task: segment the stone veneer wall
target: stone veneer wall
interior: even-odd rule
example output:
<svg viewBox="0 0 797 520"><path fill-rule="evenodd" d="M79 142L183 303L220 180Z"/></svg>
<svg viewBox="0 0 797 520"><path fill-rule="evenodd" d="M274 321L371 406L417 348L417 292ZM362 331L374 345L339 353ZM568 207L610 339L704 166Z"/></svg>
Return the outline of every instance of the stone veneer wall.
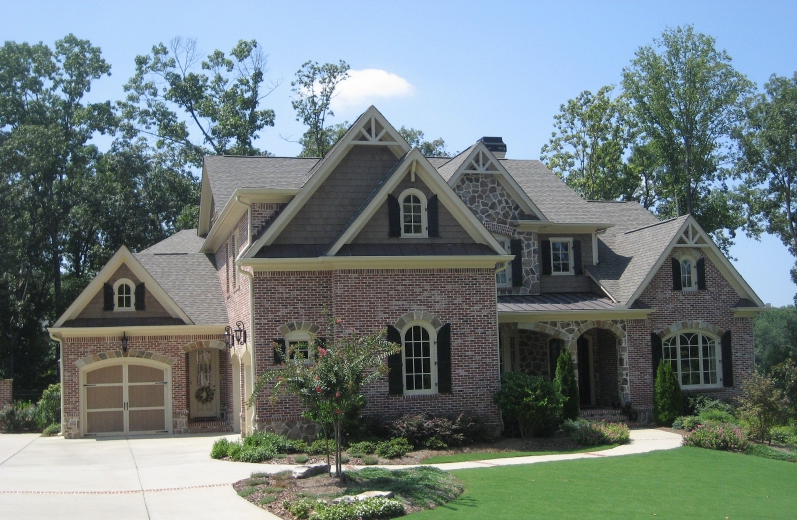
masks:
<svg viewBox="0 0 797 520"><path fill-rule="evenodd" d="M710 390L689 391L723 399L734 399L741 393L741 385L754 371L753 336L753 317L734 318L732 309L739 300L739 296L712 262L704 256L707 289L703 291L676 291L672 289L671 254L643 292L638 301L642 304L657 310L646 320L632 320L628 321L629 360L631 379L631 393L633 405L638 408L652 408L654 374L652 365L651 332L666 335L681 329L702 330L720 338L724 331L730 330L732 334L734 386ZM703 256L696 250L696 255Z"/></svg>
<svg viewBox="0 0 797 520"><path fill-rule="evenodd" d="M494 273L492 269L403 269L377 270L357 269L319 272L255 272L255 374L274 368L273 340L284 336L280 328L291 322L308 322L324 328L324 309L342 321L334 334L367 334L397 323L409 312L426 313L451 326L453 393L419 396L389 396L387 378L382 378L364 390L367 400L366 415L397 416L407 413L427 412L434 415L454 415L466 410L481 416L496 431L499 426L499 413L492 401L492 396L499 386L498 374L497 331L494 290ZM281 397L278 403L270 403L268 390L258 399L256 420L259 429L279 429L298 419L301 409L295 399Z"/></svg>
<svg viewBox="0 0 797 520"><path fill-rule="evenodd" d="M476 174L464 174L453 189L490 232L509 236L513 238L520 238L523 242L523 286L517 287L499 288L499 294L538 294L540 290L539 241L536 232L520 232L510 225L511 221L526 220L538 220L535 216L526 215L517 202L513 200L507 191L494 175Z"/></svg>
<svg viewBox="0 0 797 520"><path fill-rule="evenodd" d="M551 381L551 376L549 373L549 352L548 343L550 336L537 332L522 329L518 331L518 369L526 374L540 376Z"/></svg>
<svg viewBox="0 0 797 520"><path fill-rule="evenodd" d="M182 336L128 336L128 351L126 355L122 352L119 337L65 338L62 345L62 359L64 415L62 419L62 430L66 438L75 438L80 436L80 368L87 366L94 362L124 357L148 359L161 362L171 366L172 374L172 412L174 433L187 433L188 408L188 389L187 352L193 343L195 349L199 343L205 348L219 345L224 337L216 335L186 335Z"/></svg>

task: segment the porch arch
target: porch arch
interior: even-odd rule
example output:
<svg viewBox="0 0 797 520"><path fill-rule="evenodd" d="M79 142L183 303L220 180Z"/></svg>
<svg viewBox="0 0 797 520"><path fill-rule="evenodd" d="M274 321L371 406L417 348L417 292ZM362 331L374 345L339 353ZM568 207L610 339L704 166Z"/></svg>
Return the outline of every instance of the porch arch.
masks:
<svg viewBox="0 0 797 520"><path fill-rule="evenodd" d="M215 340L201 340L195 341L189 343L183 347L184 352L189 352L193 350L206 349L215 349L222 350L226 349L226 345L223 341Z"/></svg>
<svg viewBox="0 0 797 520"><path fill-rule="evenodd" d="M423 310L417 310L406 313L397 320L394 325L399 331L403 330L408 324L414 321L422 321L428 323L437 331L443 326L442 321L433 314Z"/></svg>
<svg viewBox="0 0 797 520"><path fill-rule="evenodd" d="M115 359L134 358L139 358L154 361L172 366L176 360L170 357L162 355L152 351L136 350L129 350L126 354L119 350L112 350L88 356L75 361L75 365L80 369L91 364Z"/></svg>

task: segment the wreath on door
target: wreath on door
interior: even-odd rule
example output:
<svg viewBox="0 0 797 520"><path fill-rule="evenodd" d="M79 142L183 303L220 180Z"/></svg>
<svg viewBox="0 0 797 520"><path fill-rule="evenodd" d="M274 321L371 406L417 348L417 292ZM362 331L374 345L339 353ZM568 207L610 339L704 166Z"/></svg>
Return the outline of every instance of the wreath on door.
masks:
<svg viewBox="0 0 797 520"><path fill-rule="evenodd" d="M200 386L195 393L195 397L199 403L206 404L212 402L215 396L215 392L213 388L209 386Z"/></svg>

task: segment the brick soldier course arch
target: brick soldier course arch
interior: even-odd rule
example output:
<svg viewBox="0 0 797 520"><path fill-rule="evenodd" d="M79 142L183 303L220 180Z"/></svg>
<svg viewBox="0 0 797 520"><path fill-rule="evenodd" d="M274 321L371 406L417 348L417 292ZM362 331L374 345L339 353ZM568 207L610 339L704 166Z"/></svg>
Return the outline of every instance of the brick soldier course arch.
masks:
<svg viewBox="0 0 797 520"><path fill-rule="evenodd" d="M696 320L687 320L675 323L656 333L663 338L665 338L679 331L686 330L698 330L705 331L720 337L724 334L724 330L719 328L708 322Z"/></svg>

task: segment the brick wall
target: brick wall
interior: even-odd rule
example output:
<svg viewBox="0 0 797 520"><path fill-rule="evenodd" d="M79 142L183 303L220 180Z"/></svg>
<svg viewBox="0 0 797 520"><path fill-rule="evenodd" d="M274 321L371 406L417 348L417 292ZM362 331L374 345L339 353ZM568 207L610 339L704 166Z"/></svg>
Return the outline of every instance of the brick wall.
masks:
<svg viewBox="0 0 797 520"><path fill-rule="evenodd" d="M391 416L424 411L432 414L449 415L467 411L481 415L493 428L498 426L498 410L492 403L492 395L498 388L497 328L494 289L494 273L492 269L434 269L400 270L347 270L320 272L255 272L255 373L274 368L273 340L282 336L278 327L292 321L308 321L325 329L324 308L343 322L335 333L367 334L395 323L408 312L422 310L435 316L443 323L451 323L453 394L426 396L389 396L386 377L372 384L365 392L368 403L365 414ZM277 404L270 403L267 392L258 399L257 417L260 422L295 418L300 410L294 400L282 397Z"/></svg>
<svg viewBox="0 0 797 520"><path fill-rule="evenodd" d="M0 409L2 409L5 405L9 405L13 403L12 393L12 389L13 379L0 379Z"/></svg>
<svg viewBox="0 0 797 520"><path fill-rule="evenodd" d="M641 304L657 309L647 320L629 320L627 324L629 373L632 401L635 407L643 408L652 406L653 384L654 378L650 336L651 332L659 333L675 324L690 320L703 322L721 331L732 330L734 387L709 390L698 390L694 392L730 400L740 394L742 382L750 376L754 370L752 318L734 318L731 308L736 305L740 297L710 260L704 256L707 289L703 291L674 291L672 287L671 254L638 300Z"/></svg>

